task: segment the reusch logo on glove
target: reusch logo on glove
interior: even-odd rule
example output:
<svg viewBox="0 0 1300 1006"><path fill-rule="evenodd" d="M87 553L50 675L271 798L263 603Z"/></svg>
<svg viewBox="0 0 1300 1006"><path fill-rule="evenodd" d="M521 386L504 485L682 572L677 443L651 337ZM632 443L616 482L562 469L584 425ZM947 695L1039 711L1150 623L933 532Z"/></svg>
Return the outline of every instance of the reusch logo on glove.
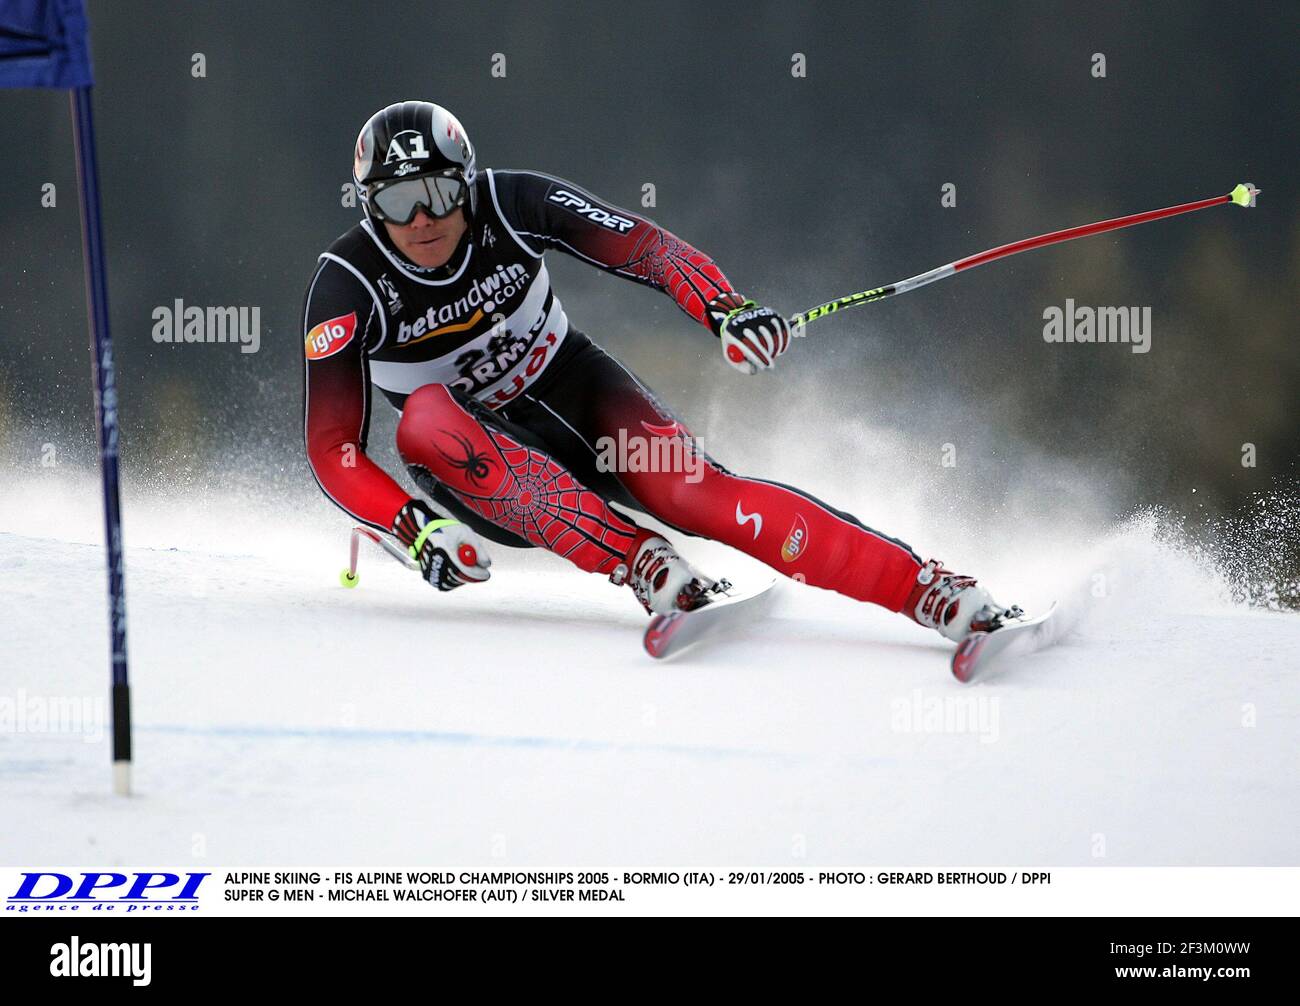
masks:
<svg viewBox="0 0 1300 1006"><path fill-rule="evenodd" d="M730 314L726 320L728 331L737 326L742 326L759 318L765 319L773 316L773 312L769 309L761 307L753 307Z"/></svg>
<svg viewBox="0 0 1300 1006"><path fill-rule="evenodd" d="M347 315L328 320L314 327L305 335L305 356L310 360L319 360L331 356L344 348L352 339L355 332L357 319L355 311Z"/></svg>

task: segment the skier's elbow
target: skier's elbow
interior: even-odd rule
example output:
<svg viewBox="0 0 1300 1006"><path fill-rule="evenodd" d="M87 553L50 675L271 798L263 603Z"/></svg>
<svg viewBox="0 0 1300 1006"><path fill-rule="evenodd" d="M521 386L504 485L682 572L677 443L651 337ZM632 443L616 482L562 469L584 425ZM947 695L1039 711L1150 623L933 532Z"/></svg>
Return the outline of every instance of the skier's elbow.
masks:
<svg viewBox="0 0 1300 1006"><path fill-rule="evenodd" d="M325 440L309 438L306 444L306 452L309 464L317 480L323 483L327 476L336 474L342 470L355 468L364 451L356 441L351 439L333 439Z"/></svg>

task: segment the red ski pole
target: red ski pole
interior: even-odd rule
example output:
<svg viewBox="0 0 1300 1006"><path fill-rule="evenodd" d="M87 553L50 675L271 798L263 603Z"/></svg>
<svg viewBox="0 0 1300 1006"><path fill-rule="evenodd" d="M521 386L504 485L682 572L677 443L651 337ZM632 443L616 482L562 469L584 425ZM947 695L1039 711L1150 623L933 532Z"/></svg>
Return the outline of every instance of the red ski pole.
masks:
<svg viewBox="0 0 1300 1006"><path fill-rule="evenodd" d="M1033 249L1230 203L1245 207L1255 207L1255 198L1260 191L1250 183L1241 183L1227 194L1169 207L1124 216L1031 237L981 252L886 286L849 295L809 309L788 319L795 335L800 335L806 323L847 308L873 302L920 287L963 271Z"/></svg>

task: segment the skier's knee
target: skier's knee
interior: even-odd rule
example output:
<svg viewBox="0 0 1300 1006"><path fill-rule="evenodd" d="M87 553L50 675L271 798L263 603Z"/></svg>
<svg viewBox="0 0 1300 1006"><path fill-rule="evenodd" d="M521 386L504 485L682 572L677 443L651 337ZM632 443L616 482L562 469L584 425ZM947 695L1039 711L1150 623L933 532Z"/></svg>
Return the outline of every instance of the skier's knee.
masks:
<svg viewBox="0 0 1300 1006"><path fill-rule="evenodd" d="M409 420L417 420L422 416L428 414L438 414L457 407L451 391L446 385L433 383L420 386L407 397L403 406L402 422L405 423Z"/></svg>
<svg viewBox="0 0 1300 1006"><path fill-rule="evenodd" d="M701 508L714 494L714 483L724 477L706 466L696 472L653 473L641 476L629 487L637 501L653 515L673 525L690 531Z"/></svg>
<svg viewBox="0 0 1300 1006"><path fill-rule="evenodd" d="M423 446L430 442L432 430L439 428L458 425L466 420L466 416L447 386L440 384L427 384L413 391L406 399L396 431L396 442L399 453L408 464L423 461Z"/></svg>

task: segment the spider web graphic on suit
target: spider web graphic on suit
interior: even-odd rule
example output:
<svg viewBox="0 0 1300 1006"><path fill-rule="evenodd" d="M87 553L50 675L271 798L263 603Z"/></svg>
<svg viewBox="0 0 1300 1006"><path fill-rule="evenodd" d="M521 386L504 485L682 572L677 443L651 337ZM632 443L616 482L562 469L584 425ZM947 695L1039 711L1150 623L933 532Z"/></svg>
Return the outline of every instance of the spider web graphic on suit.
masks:
<svg viewBox="0 0 1300 1006"><path fill-rule="evenodd" d="M623 560L639 528L619 518L597 494L578 483L572 474L542 451L522 445L498 430L486 430L504 470L493 494L472 493L463 485L453 488L457 495L482 517L588 569L604 570Z"/></svg>
<svg viewBox="0 0 1300 1006"><path fill-rule="evenodd" d="M713 297L731 289L716 264L710 258L669 232L654 228L641 237L632 253L623 264L614 269L646 284L665 290L696 320L704 321L707 304Z"/></svg>

